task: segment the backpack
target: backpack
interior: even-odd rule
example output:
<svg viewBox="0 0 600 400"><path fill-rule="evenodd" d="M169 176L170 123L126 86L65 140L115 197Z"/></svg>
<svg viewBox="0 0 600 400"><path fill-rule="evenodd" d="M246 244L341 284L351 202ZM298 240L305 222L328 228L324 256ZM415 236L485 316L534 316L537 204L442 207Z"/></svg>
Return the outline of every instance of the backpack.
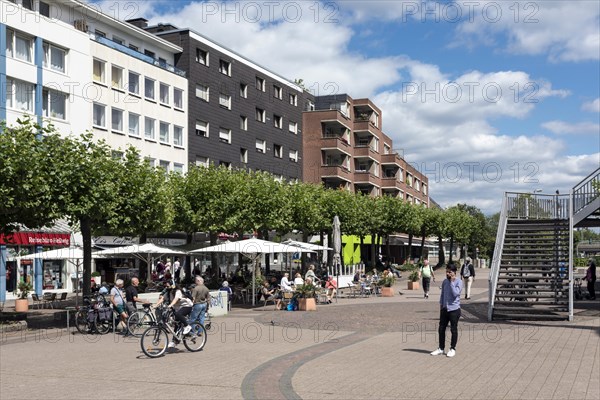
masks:
<svg viewBox="0 0 600 400"><path fill-rule="evenodd" d="M182 295L186 298L193 301L193 296L191 291L187 288L182 288Z"/></svg>

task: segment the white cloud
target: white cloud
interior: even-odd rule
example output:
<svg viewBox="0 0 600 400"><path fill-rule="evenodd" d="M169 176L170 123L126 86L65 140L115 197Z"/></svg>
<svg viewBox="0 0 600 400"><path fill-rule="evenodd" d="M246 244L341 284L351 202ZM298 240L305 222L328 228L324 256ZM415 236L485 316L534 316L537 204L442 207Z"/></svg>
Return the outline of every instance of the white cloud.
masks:
<svg viewBox="0 0 600 400"><path fill-rule="evenodd" d="M566 122L557 120L553 120L542 124L542 128L543 127L556 134L596 134L600 135L600 124L596 123L589 122L571 123Z"/></svg>
<svg viewBox="0 0 600 400"><path fill-rule="evenodd" d="M600 98L596 98L595 100L589 102L585 102L582 106L582 110L592 112L600 113Z"/></svg>

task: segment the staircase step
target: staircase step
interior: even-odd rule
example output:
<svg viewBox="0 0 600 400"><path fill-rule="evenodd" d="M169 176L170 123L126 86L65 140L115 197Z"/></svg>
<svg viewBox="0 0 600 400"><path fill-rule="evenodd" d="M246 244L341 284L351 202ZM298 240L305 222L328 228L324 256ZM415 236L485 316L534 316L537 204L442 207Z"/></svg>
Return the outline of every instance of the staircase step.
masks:
<svg viewBox="0 0 600 400"><path fill-rule="evenodd" d="M498 320L568 320L568 315L552 314L548 313L548 314L541 313L541 314L528 313L524 314L517 313L503 312L493 312L493 319Z"/></svg>
<svg viewBox="0 0 600 400"><path fill-rule="evenodd" d="M550 306L554 305L559 306L561 310L567 310L565 309L568 305L568 300L564 299L566 300L552 301L541 301L531 302L536 304L537 305L546 305ZM512 305L515 301L507 301L496 299L495 300L494 304L495 306L495 310L497 307L508 306ZM510 308L511 310L515 308L513 307L508 307L504 308L506 309Z"/></svg>

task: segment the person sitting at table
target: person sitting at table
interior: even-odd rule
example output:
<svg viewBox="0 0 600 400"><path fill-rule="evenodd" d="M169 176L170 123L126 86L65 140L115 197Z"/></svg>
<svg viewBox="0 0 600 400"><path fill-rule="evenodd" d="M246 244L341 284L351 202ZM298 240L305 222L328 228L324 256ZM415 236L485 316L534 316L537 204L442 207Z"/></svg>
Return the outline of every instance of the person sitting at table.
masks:
<svg viewBox="0 0 600 400"><path fill-rule="evenodd" d="M277 291L275 288L270 288L269 283L266 281L263 282L263 286L261 289L261 293L265 300L268 301L276 300L276 309L280 310L281 306L281 296Z"/></svg>
<svg viewBox="0 0 600 400"><path fill-rule="evenodd" d="M328 276L325 286L327 290L327 301L328 303L332 303L332 297L336 295L337 291L337 283L334 279L333 276Z"/></svg>
<svg viewBox="0 0 600 400"><path fill-rule="evenodd" d="M294 281L294 286L297 287L303 285L304 285L304 281L302 278L301 274L299 273L300 272L296 273Z"/></svg>
<svg viewBox="0 0 600 400"><path fill-rule="evenodd" d="M320 285L320 281L317 277L314 271L315 267L313 264L310 264L308 268L308 270L305 275L305 281L306 281L310 278L315 286Z"/></svg>
<svg viewBox="0 0 600 400"><path fill-rule="evenodd" d="M286 292L292 292L293 290L291 283L289 280L289 273L286 272L282 278L280 282L280 289Z"/></svg>

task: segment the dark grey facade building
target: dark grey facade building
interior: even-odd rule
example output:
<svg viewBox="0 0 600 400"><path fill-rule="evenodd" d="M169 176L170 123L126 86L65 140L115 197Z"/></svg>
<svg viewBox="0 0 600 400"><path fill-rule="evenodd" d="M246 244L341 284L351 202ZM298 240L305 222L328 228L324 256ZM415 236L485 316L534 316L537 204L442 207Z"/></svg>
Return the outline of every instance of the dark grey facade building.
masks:
<svg viewBox="0 0 600 400"><path fill-rule="evenodd" d="M165 23L149 27L144 19L137 19L130 22L183 48L183 52L175 58L175 66L187 72L188 82L188 145L189 163L201 165L213 164L236 168L267 171L279 178L289 180L302 179L302 112L314 106L314 97L292 82L190 29L181 29Z"/></svg>

